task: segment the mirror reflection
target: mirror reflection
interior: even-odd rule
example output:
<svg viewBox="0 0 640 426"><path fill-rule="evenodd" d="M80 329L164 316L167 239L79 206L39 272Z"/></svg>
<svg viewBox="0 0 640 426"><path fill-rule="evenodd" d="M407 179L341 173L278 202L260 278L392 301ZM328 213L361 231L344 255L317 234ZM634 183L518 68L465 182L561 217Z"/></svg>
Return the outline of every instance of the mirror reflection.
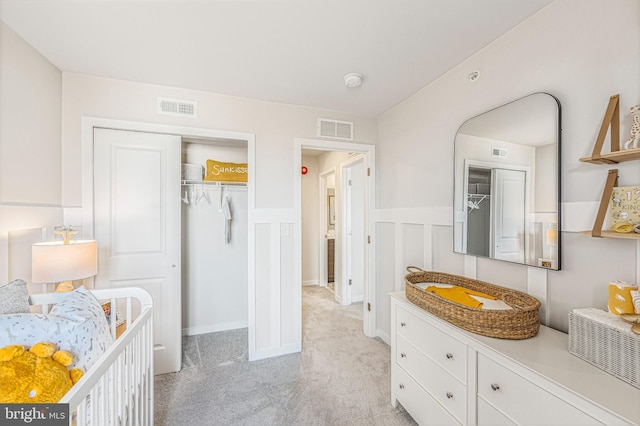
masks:
<svg viewBox="0 0 640 426"><path fill-rule="evenodd" d="M560 105L556 98L546 93L535 93L492 110L466 121L457 132L455 140L454 225L454 248L455 252L552 269L560 270L559 202Z"/></svg>

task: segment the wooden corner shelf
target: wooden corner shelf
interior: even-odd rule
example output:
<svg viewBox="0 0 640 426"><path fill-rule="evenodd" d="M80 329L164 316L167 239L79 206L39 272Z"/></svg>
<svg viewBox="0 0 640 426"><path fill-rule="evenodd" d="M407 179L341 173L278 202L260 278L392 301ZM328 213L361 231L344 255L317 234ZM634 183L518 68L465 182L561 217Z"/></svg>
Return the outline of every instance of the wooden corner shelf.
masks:
<svg viewBox="0 0 640 426"><path fill-rule="evenodd" d="M612 231L606 231L601 231L599 236L595 237L606 238L614 238L621 239L640 240L640 234L634 233L620 233ZM581 235L592 236L593 231L581 231L579 232Z"/></svg>
<svg viewBox="0 0 640 426"><path fill-rule="evenodd" d="M620 151L619 130L619 95L613 95L610 98L591 156L580 158L580 162L588 162L594 164L615 164L627 161L640 160L640 148L625 150ZM618 186L618 169L612 169L608 171L608 175L602 195L598 211L592 231L582 231L581 234L596 237L640 240L640 234L634 233L619 233L614 231L602 230L604 220L613 191L613 187ZM611 134L610 142L611 152L603 154L601 153L605 137L610 126Z"/></svg>
<svg viewBox="0 0 640 426"><path fill-rule="evenodd" d="M579 159L582 162L586 162L594 164L615 164L627 161L640 160L640 148L625 150L620 150L619 123L619 95L614 95L610 97L609 103L598 134L591 156L587 157L583 157ZM611 129L610 148L610 153L601 154L606 135L609 128Z"/></svg>
<svg viewBox="0 0 640 426"><path fill-rule="evenodd" d="M602 154L595 158L590 156L591 157L583 157L579 159L582 162L586 162L594 164L615 164L627 161L640 160L640 147L635 149L625 150Z"/></svg>

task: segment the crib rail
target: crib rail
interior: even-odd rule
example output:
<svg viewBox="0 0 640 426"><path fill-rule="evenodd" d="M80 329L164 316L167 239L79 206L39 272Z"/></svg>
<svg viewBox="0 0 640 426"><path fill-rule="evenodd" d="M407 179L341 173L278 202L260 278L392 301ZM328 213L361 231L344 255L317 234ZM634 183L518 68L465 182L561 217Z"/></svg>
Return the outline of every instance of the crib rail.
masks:
<svg viewBox="0 0 640 426"><path fill-rule="evenodd" d="M63 398L59 403L68 403L71 411L70 424L80 426L89 425L138 425L142 426L153 425L153 334L152 301L150 294L139 288L96 289L91 291L99 299L110 299L112 303L112 318L116 318L117 302L124 300L126 329ZM48 309L48 305L58 302L65 296L59 293L31 295L31 304L42 305L44 310ZM140 305L140 313L133 318L132 300L136 298ZM115 338L116 333L115 320L111 324L111 331Z"/></svg>

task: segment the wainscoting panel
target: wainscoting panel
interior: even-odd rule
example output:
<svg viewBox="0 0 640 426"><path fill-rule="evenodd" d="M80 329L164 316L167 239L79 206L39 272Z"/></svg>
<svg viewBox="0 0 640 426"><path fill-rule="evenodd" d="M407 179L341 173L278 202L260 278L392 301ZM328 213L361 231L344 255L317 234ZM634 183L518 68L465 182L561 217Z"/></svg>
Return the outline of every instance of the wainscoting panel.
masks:
<svg viewBox="0 0 640 426"><path fill-rule="evenodd" d="M425 265L430 259L425 259L425 252L431 252L431 246L425 251L425 228L429 227L428 225L420 224L407 224L405 223L400 225L402 232L402 249L402 265Z"/></svg>
<svg viewBox="0 0 640 426"><path fill-rule="evenodd" d="M255 262L256 268L255 280L249 279L249 348L250 361L301 351L301 283L297 274L301 271L295 271L295 254L296 228L293 223L294 215L293 209L256 209L253 221L255 228L255 246L250 252ZM252 324L256 331L252 333Z"/></svg>
<svg viewBox="0 0 640 426"><path fill-rule="evenodd" d="M376 238L377 242L375 246L377 263L376 264L376 323L377 327L376 334L390 345L390 300L389 293L395 291L397 283L395 254L396 250L395 239L395 231L396 227L395 223L379 222L376 225Z"/></svg>
<svg viewBox="0 0 640 426"><path fill-rule="evenodd" d="M435 225L431 227L432 229L432 244L433 248L432 261L432 270L441 271L464 276L465 274L465 258L475 258L454 253L453 248L453 231L451 226L441 226Z"/></svg>

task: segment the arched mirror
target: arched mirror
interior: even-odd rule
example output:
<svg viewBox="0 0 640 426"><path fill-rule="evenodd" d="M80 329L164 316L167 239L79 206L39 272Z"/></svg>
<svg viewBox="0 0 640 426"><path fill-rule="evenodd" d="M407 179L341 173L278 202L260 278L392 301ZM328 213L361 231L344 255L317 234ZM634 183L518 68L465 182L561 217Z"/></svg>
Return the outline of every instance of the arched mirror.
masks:
<svg viewBox="0 0 640 426"><path fill-rule="evenodd" d="M556 270L560 270L560 128L560 104L556 98L546 93L535 93L471 118L463 123L455 136L454 227L454 248L455 252Z"/></svg>

